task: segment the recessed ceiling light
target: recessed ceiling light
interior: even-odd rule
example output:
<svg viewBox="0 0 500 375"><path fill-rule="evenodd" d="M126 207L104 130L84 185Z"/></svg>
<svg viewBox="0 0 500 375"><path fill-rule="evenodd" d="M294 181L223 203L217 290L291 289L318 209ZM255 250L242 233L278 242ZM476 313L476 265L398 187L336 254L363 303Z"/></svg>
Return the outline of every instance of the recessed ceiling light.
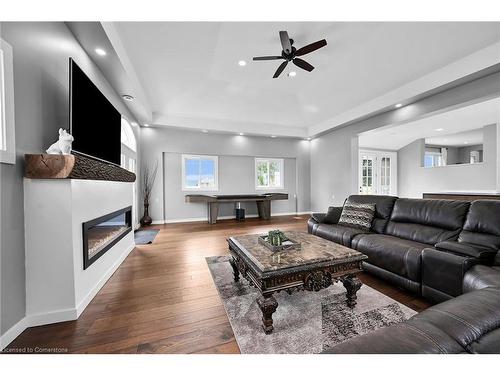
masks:
<svg viewBox="0 0 500 375"><path fill-rule="evenodd" d="M295 77L297 73L295 71L291 71L288 73L288 77Z"/></svg>
<svg viewBox="0 0 500 375"><path fill-rule="evenodd" d="M469 142L467 141L462 142L465 144L469 144Z"/></svg>
<svg viewBox="0 0 500 375"><path fill-rule="evenodd" d="M269 136L272 138L276 138L278 136L274 135Z"/></svg>
<svg viewBox="0 0 500 375"><path fill-rule="evenodd" d="M239 134L240 136L244 136L245 134L241 132Z"/></svg>
<svg viewBox="0 0 500 375"><path fill-rule="evenodd" d="M101 56L105 56L107 54L106 51L101 48L96 48L95 50L96 54L100 55Z"/></svg>
<svg viewBox="0 0 500 375"><path fill-rule="evenodd" d="M439 132L445 130L442 128L438 128L434 130L437 131Z"/></svg>
<svg viewBox="0 0 500 375"><path fill-rule="evenodd" d="M238 65L242 67L245 66L247 65L245 64L247 64L245 60L240 60L238 63Z"/></svg>
<svg viewBox="0 0 500 375"><path fill-rule="evenodd" d="M131 122L131 125L134 126L138 126L137 122Z"/></svg>
<svg viewBox="0 0 500 375"><path fill-rule="evenodd" d="M394 106L397 108L399 108L403 106L401 105L403 104L399 103Z"/></svg>
<svg viewBox="0 0 500 375"><path fill-rule="evenodd" d="M125 94L121 96L123 97L122 98L127 101L133 101L134 99L134 97L130 95L126 94Z"/></svg>
<svg viewBox="0 0 500 375"><path fill-rule="evenodd" d="M208 130L205 129L201 131L204 133L208 133Z"/></svg>
<svg viewBox="0 0 500 375"><path fill-rule="evenodd" d="M149 127L149 124L146 123L142 124L146 127Z"/></svg>
<svg viewBox="0 0 500 375"><path fill-rule="evenodd" d="M305 139L308 141L312 141L310 140L313 138L309 137Z"/></svg>

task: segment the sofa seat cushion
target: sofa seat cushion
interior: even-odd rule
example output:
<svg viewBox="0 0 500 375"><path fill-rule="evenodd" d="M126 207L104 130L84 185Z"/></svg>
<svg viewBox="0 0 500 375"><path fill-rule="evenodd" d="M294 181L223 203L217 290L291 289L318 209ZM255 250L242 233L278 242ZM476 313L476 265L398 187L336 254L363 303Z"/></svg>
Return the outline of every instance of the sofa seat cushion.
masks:
<svg viewBox="0 0 500 375"><path fill-rule="evenodd" d="M355 337L330 349L325 353L465 353L500 353L500 288L487 288L472 292L434 306L412 317L408 321L374 331L365 335Z"/></svg>
<svg viewBox="0 0 500 375"><path fill-rule="evenodd" d="M336 224L318 224L315 228L315 235L348 247L351 247L351 241L356 235L369 233L367 231L362 229L344 226Z"/></svg>
<svg viewBox="0 0 500 375"><path fill-rule="evenodd" d="M471 353L478 354L496 354L500 353L500 328L486 334L476 341L469 345Z"/></svg>
<svg viewBox="0 0 500 375"><path fill-rule="evenodd" d="M476 265L466 272L463 281L463 293L467 293L475 290L490 287L500 287L500 267L491 267L483 265Z"/></svg>
<svg viewBox="0 0 500 375"><path fill-rule="evenodd" d="M468 293L431 307L423 312L412 317L411 321L419 324L423 322L434 325L458 342L463 348L468 349L471 344L479 340L485 335L495 330L500 328L500 288L486 288Z"/></svg>
<svg viewBox="0 0 500 375"><path fill-rule="evenodd" d="M415 325L410 321L380 329L370 333L352 338L322 353L325 354L447 354L464 353L464 349L454 340L434 325L424 324Z"/></svg>
<svg viewBox="0 0 500 375"><path fill-rule="evenodd" d="M357 250L368 256L367 262L391 272L417 282L421 281L421 254L424 248L429 246L425 244L387 235L370 234L359 235L354 238L352 242L352 247Z"/></svg>

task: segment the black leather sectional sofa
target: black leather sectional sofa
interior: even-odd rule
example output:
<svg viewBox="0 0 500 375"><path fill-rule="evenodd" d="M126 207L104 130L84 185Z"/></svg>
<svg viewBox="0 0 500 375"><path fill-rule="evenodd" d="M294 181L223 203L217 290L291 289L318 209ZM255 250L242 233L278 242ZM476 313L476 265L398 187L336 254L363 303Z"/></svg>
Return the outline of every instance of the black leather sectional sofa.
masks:
<svg viewBox="0 0 500 375"><path fill-rule="evenodd" d="M308 223L308 232L360 251L370 257L363 265L364 270L389 282L418 294L433 302L444 302L416 315L407 322L383 329L348 341L333 348L331 353L475 353L500 352L500 201L488 200L472 202L441 200L410 199L382 196L353 195L348 198L350 202L365 203L375 203L375 217L370 231L337 225L343 207L330 207L328 214L313 214Z"/></svg>

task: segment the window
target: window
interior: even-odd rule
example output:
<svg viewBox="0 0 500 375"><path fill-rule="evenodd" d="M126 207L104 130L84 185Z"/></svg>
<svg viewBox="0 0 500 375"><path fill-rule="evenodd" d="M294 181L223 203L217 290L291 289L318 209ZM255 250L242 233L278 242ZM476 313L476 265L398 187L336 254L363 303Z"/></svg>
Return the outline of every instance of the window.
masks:
<svg viewBox="0 0 500 375"><path fill-rule="evenodd" d="M131 158L129 159L129 163L128 170L131 172L136 173L136 160Z"/></svg>
<svg viewBox="0 0 500 375"><path fill-rule="evenodd" d="M121 143L123 144L131 150L135 152L136 152L137 149L136 144L136 139L131 126L125 118L122 118L121 123Z"/></svg>
<svg viewBox="0 0 500 375"><path fill-rule="evenodd" d="M184 191L218 191L218 156L190 155L182 155L182 171L183 185L182 187Z"/></svg>
<svg viewBox="0 0 500 375"><path fill-rule="evenodd" d="M120 165L122 168L126 168L127 167L126 162L126 156L123 154L121 154L120 157Z"/></svg>
<svg viewBox="0 0 500 375"><path fill-rule="evenodd" d="M0 39L0 162L4 163L15 164L15 137L14 114L14 95L13 72L13 65L12 50L11 46L2 39Z"/></svg>
<svg viewBox="0 0 500 375"><path fill-rule="evenodd" d="M439 152L430 152L426 151L425 154L424 163L424 167L429 167L444 166L443 161L442 154Z"/></svg>
<svg viewBox="0 0 500 375"><path fill-rule="evenodd" d="M255 161L256 189L284 189L284 159L268 159L256 158Z"/></svg>

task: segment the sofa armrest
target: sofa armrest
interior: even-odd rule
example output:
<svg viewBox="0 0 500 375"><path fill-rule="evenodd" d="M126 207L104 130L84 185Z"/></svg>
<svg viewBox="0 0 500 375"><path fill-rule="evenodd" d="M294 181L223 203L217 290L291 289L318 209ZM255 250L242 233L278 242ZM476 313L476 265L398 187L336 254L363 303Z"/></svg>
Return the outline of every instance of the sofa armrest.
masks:
<svg viewBox="0 0 500 375"><path fill-rule="evenodd" d="M311 216L311 220L313 220L317 223L323 223L325 216L326 218L326 213L312 213Z"/></svg>
<svg viewBox="0 0 500 375"><path fill-rule="evenodd" d="M462 284L465 273L473 266L479 263L478 259L430 248L425 248L422 252L422 285L424 297L433 300L432 296L426 294L426 287L445 294L452 297L462 294Z"/></svg>
<svg viewBox="0 0 500 375"><path fill-rule="evenodd" d="M469 243L453 241L444 241L436 244L435 247L438 250L452 253L474 258L478 259L482 261L492 261L496 254L496 250L483 246Z"/></svg>

